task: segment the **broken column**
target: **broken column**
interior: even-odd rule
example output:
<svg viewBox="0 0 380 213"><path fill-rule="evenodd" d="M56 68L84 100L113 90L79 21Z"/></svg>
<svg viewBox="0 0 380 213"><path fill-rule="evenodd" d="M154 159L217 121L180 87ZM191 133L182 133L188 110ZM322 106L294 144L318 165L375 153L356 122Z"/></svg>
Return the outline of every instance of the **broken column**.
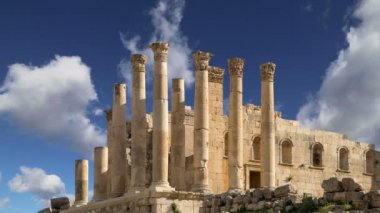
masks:
<svg viewBox="0 0 380 213"><path fill-rule="evenodd" d="M78 207L84 205L86 205L88 201L88 160L76 160L75 163L75 199L74 206Z"/></svg>
<svg viewBox="0 0 380 213"><path fill-rule="evenodd" d="M112 145L110 148L111 167L110 168L111 188L111 192L110 197L118 197L123 195L125 190L125 174L126 152L125 148L126 138L126 120L125 116L126 104L126 85L122 83L114 85L113 103L112 112Z"/></svg>
<svg viewBox="0 0 380 213"><path fill-rule="evenodd" d="M172 97L171 120L171 160L172 164L171 171L171 184L177 191L181 191L186 190L184 174L185 174L185 162L186 158L185 153L185 92L184 79L172 79Z"/></svg>
<svg viewBox="0 0 380 213"><path fill-rule="evenodd" d="M243 99L242 94L243 92L242 79L244 64L244 60L240 58L233 58L228 61L229 66L230 80L229 112L228 133L229 152L228 153L228 164L229 186L229 190L243 190L243 108Z"/></svg>
<svg viewBox="0 0 380 213"><path fill-rule="evenodd" d="M208 180L209 141L209 111L208 88L208 67L209 61L213 55L207 52L198 51L193 54L195 65L195 87L194 110L194 138L193 151L194 149L193 165L194 169L192 190L196 192L209 193L210 191Z"/></svg>
<svg viewBox="0 0 380 213"><path fill-rule="evenodd" d="M109 157L111 156L110 152L112 145L112 109L106 109L108 110L104 110L106 116L107 126L107 136L108 158L108 162L107 181L107 198L110 198L111 186L111 178L110 174L111 162L112 158Z"/></svg>
<svg viewBox="0 0 380 213"><path fill-rule="evenodd" d="M154 98L153 105L154 103L153 116L153 142L152 146L153 150L152 173L152 181L150 189L154 191L171 191L174 189L170 187L168 180L168 164L169 144L169 140L168 133L169 135L168 118L168 93L167 70L167 66L169 43L156 42L149 45L154 54Z"/></svg>
<svg viewBox="0 0 380 213"><path fill-rule="evenodd" d="M107 187L108 183L107 179L108 165L108 148L106 147L96 147L95 149L94 164L94 195L93 199L95 202L100 201L107 199Z"/></svg>
<svg viewBox="0 0 380 213"><path fill-rule="evenodd" d="M147 61L147 56L140 54L134 54L131 58L131 62L133 70L132 95L132 104L131 141L131 179L130 188L128 192L133 193L137 193L145 190L145 182L146 176L145 172L146 168L146 144L147 142L146 137L147 133L146 126L146 101L145 78L145 64Z"/></svg>
<svg viewBox="0 0 380 213"><path fill-rule="evenodd" d="M261 162L261 182L262 186L275 187L275 121L274 98L274 88L273 83L276 64L270 62L260 65L261 79L261 139L262 143Z"/></svg>

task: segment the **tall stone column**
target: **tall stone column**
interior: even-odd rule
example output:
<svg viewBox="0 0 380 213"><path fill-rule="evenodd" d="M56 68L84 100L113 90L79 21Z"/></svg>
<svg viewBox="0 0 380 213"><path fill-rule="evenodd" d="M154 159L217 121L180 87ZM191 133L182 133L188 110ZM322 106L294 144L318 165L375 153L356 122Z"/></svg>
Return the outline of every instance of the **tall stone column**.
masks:
<svg viewBox="0 0 380 213"><path fill-rule="evenodd" d="M94 167L94 196L93 198L95 202L100 201L107 199L107 187L108 183L107 179L108 165L108 148L106 147L97 147L95 148Z"/></svg>
<svg viewBox="0 0 380 213"><path fill-rule="evenodd" d="M75 163L75 199L74 206L78 207L84 205L88 204L88 160L76 160Z"/></svg>
<svg viewBox="0 0 380 213"><path fill-rule="evenodd" d="M262 145L261 160L261 182L262 186L275 187L275 122L274 99L274 87L273 83L276 64L269 62L260 66L261 78L261 141Z"/></svg>
<svg viewBox="0 0 380 213"><path fill-rule="evenodd" d="M210 191L208 177L209 145L209 110L208 87L208 67L209 61L213 55L207 52L198 51L193 54L193 56L195 63L195 88L194 111L194 142L193 146L194 154L193 160L194 174L193 185L192 190L196 192L209 193Z"/></svg>
<svg viewBox="0 0 380 213"><path fill-rule="evenodd" d="M154 54L154 93L153 126L153 142L152 146L153 150L152 181L150 189L154 191L171 191L174 189L169 186L168 177L168 168L169 140L168 133L169 135L168 120L168 93L167 70L167 66L169 43L156 42L149 45Z"/></svg>
<svg viewBox="0 0 380 213"><path fill-rule="evenodd" d="M244 60L240 58L233 58L228 61L229 66L230 80L229 108L228 137L229 148L228 157L228 162L229 170L228 168L229 178L229 190L243 190L243 109L243 91L242 80L244 64Z"/></svg>
<svg viewBox="0 0 380 213"><path fill-rule="evenodd" d="M184 173L185 175L185 162L186 158L185 153L185 92L184 79L172 79L172 96L171 119L171 160L172 164L171 171L171 185L178 191L183 191L186 189L185 180Z"/></svg>
<svg viewBox="0 0 380 213"><path fill-rule="evenodd" d="M108 160L107 158L108 163L107 178L107 198L110 198L111 190L111 174L110 170L111 166L111 160L110 156L111 156L110 152L112 145L112 109L105 109L104 112L106 116L107 126L107 148L108 146L107 152Z"/></svg>
<svg viewBox="0 0 380 213"><path fill-rule="evenodd" d="M126 105L126 85L122 83L114 85L113 103L112 112L112 146L110 147L111 169L110 167L111 187L111 198L122 196L125 190L125 178L126 170L125 172L126 154L125 146L126 140L126 121L125 117Z"/></svg>
<svg viewBox="0 0 380 213"><path fill-rule="evenodd" d="M146 126L147 123L146 118L146 101L145 78L145 64L147 61L147 56L140 54L134 54L131 58L131 62L133 70L132 97L132 104L131 141L131 168L131 182L130 186L129 193L137 193L145 190L145 182L146 176L145 172L146 168L146 147L147 141L146 137L147 133Z"/></svg>

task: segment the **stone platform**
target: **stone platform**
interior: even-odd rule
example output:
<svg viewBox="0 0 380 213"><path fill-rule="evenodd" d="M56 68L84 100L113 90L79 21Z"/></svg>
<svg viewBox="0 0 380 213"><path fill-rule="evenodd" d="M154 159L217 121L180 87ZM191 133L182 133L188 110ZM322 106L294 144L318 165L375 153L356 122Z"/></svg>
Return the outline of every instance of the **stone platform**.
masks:
<svg viewBox="0 0 380 213"><path fill-rule="evenodd" d="M186 192L163 192L146 191L134 195L130 195L106 200L97 202L89 202L87 205L79 207L72 207L68 210L60 211L63 213L123 213L129 212L127 213L160 213L175 212L175 210L188 213L196 213L200 212L203 204L204 195L200 193Z"/></svg>

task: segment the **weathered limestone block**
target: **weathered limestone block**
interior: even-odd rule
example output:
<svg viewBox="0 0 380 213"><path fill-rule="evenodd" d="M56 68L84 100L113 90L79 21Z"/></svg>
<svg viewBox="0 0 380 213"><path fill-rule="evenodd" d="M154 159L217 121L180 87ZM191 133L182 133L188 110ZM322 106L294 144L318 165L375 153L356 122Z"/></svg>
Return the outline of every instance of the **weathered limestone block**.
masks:
<svg viewBox="0 0 380 213"><path fill-rule="evenodd" d="M342 186L345 192L346 191L361 191L363 190L362 187L351 178L342 178Z"/></svg>
<svg viewBox="0 0 380 213"><path fill-rule="evenodd" d="M346 202L361 200L363 200L364 194L363 192L349 191L350 192L345 192L346 196Z"/></svg>
<svg viewBox="0 0 380 213"><path fill-rule="evenodd" d="M281 186L277 187L274 191L274 196L279 198L281 197L288 196L290 194L296 194L297 192L297 191L294 186L290 184L288 184Z"/></svg>
<svg viewBox="0 0 380 213"><path fill-rule="evenodd" d="M325 192L341 192L343 191L342 182L337 179L339 178L335 177L332 177L326 180L323 180L322 184L322 188L323 188Z"/></svg>
<svg viewBox="0 0 380 213"><path fill-rule="evenodd" d="M272 199L274 194L272 189L268 187L265 187L263 190L263 195L266 200L270 200Z"/></svg>
<svg viewBox="0 0 380 213"><path fill-rule="evenodd" d="M342 203L346 202L346 196L345 192L335 192L334 195L333 200L336 202L342 202Z"/></svg>
<svg viewBox="0 0 380 213"><path fill-rule="evenodd" d="M323 198L327 200L328 202L332 202L334 199L334 193L332 192L326 192L323 194Z"/></svg>
<svg viewBox="0 0 380 213"><path fill-rule="evenodd" d="M70 202L68 197L60 197L58 198L54 198L50 199L50 204L52 209L57 210L62 210L70 208Z"/></svg>
<svg viewBox="0 0 380 213"><path fill-rule="evenodd" d="M368 198L370 203L373 208L380 208L380 190L373 190L375 191L371 191L367 193Z"/></svg>

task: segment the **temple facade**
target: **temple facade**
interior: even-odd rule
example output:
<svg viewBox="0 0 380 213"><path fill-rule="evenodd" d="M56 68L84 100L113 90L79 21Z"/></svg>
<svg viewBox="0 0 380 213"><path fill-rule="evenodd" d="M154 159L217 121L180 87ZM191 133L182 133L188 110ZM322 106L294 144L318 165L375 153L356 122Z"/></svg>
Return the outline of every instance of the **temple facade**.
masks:
<svg viewBox="0 0 380 213"><path fill-rule="evenodd" d="M250 104L243 105L243 95L248 95L253 91L243 91L244 67L244 58L230 58L227 69L211 66L213 53L198 51L193 54L195 74L194 97L189 97L185 94L184 79L174 79L168 89L167 60L170 55L170 45L161 41L149 45L155 57L151 59L139 53L131 56L133 83L127 87L132 89L132 97L126 97L126 84L115 84L113 92L113 108L106 111L108 136L107 147L99 147L95 148L94 171L94 196L91 202L87 201L88 181L88 163L83 161L76 161L76 200L74 206L65 212L76 212L76 209L85 206L86 210L104 208L109 205L132 200L136 197L146 197L158 199L177 192L173 199L180 199L181 194L188 200L192 200L191 204L184 204L184 209L191 208L191 212L197 212L201 205L202 196L211 193L219 193L263 187L274 187L290 183L296 185L298 193L305 193L321 196L323 192L320 182L331 177L351 177L361 184L366 191L380 189L380 154L375 149L374 145L351 140L344 134L300 127L299 122L282 118L281 113L274 110L276 64L270 62L262 64L255 73L261 80L261 106ZM145 68L146 60L154 60L154 70L153 113L146 113ZM223 91L225 75L229 75L229 104L225 106ZM125 117L127 100L132 102L132 116L128 122ZM184 106L187 98L194 99L194 106ZM224 114L224 107L230 108L228 115ZM169 111L169 96L171 100L171 111Z"/></svg>

